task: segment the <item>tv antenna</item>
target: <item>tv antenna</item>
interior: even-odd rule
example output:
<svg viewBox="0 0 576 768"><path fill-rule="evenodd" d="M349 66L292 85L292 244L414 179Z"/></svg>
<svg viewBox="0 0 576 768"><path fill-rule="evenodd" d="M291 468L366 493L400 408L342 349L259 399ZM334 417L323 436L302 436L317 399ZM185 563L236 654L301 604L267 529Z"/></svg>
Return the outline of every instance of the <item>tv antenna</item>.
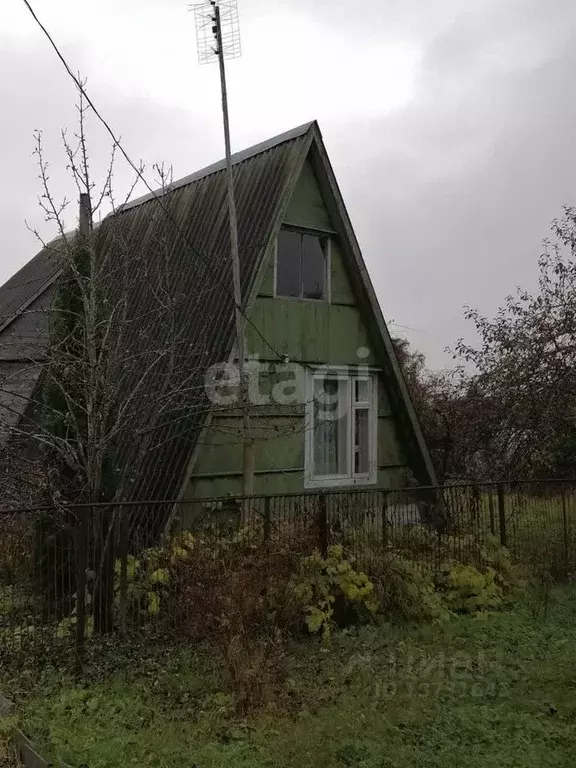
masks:
<svg viewBox="0 0 576 768"><path fill-rule="evenodd" d="M232 269L235 307L235 319L237 343L240 399L240 406L242 410L244 451L243 456L243 495L248 496L253 495L254 461L254 447L250 435L248 384L246 375L247 349L242 303L237 217L231 156L230 128L226 79L225 60L237 58L241 55L241 47L237 0L208 0L208 2L191 6L194 10L196 29L198 57L199 64L208 64L218 60L220 74L225 151Z"/></svg>

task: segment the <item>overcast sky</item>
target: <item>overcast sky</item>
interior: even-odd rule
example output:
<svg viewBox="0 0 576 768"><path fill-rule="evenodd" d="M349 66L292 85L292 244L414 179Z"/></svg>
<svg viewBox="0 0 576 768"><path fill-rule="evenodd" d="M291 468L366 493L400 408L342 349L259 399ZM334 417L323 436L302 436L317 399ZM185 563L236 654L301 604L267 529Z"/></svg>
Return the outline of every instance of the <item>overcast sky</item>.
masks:
<svg viewBox="0 0 576 768"><path fill-rule="evenodd" d="M515 285L533 286L541 242L564 203L576 204L576 87L576 3L572 0L364 0L339 4L323 0L240 0L243 56L228 65L234 150L238 150L309 120L318 120L386 318L397 323L390 330L406 334L428 357L430 366L440 367L449 360L442 349L470 331L461 311L466 303L491 314ZM222 157L218 68L197 66L193 15L182 0L36 0L36 9L74 68L88 79L88 90L134 159L172 163L177 178ZM60 128L75 129L74 87L20 0L0 0L0 284L38 250L24 220L49 235L36 202L39 186L32 156L34 129L43 129L55 194L74 197L59 142ZM94 171L101 173L110 145L100 125L91 120L90 131ZM117 188L122 191L130 176L122 162L117 163Z"/></svg>

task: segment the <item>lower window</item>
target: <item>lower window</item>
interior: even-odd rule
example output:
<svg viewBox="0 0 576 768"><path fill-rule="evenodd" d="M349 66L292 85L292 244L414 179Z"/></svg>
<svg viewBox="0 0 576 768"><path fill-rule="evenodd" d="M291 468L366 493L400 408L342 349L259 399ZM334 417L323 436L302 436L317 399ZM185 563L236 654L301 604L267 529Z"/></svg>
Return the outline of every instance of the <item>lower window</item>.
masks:
<svg viewBox="0 0 576 768"><path fill-rule="evenodd" d="M377 422L376 381L374 376L324 372L311 374L307 401L305 475L306 487L367 484L376 482L377 460L376 452L377 440Z"/></svg>

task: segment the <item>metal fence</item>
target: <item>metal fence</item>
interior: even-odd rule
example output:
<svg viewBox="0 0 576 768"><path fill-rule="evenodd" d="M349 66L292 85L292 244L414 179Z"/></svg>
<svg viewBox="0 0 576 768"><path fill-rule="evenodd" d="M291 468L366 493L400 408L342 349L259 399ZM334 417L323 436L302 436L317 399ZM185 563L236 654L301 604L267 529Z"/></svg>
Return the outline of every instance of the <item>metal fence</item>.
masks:
<svg viewBox="0 0 576 768"><path fill-rule="evenodd" d="M302 557L317 551L325 557L333 545L340 545L344 556L371 575L389 552L398 553L422 570L433 573L446 562L478 563L488 543L506 546L514 560L553 578L569 578L576 569L576 485L566 482L545 481L524 483L476 484L397 490L368 490L243 498L207 499L190 502L150 502L6 510L0 512L0 661L32 653L51 655L73 650L79 663L90 635L141 638L152 632L200 632L205 616L203 601L211 590L229 589L235 575L266 582L266 568L293 573Z"/></svg>

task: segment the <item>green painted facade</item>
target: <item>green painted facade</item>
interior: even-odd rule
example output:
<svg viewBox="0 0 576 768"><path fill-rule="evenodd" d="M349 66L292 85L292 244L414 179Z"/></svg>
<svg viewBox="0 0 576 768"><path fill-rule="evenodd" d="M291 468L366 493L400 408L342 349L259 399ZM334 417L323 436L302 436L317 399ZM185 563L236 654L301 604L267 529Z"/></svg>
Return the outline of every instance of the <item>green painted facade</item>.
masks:
<svg viewBox="0 0 576 768"><path fill-rule="evenodd" d="M372 350L379 348L378 340L373 338L375 324L359 304L343 256L334 224L331 220L311 163L306 161L285 215L283 223L333 234L330 249L330 302L274 297L275 252L267 253L265 267L250 316L252 325L248 325L248 343L250 355L270 365L270 375L260 383L260 392L266 394L282 377L282 366L262 337L276 350L290 361L312 366L324 363L356 366L359 362L386 370L388 361L376 358ZM253 433L255 444L255 469L254 492L258 494L278 494L304 491L304 406L268 406L254 408ZM186 499L242 494L242 455L240 413L228 412L214 416L202 439L185 492ZM378 478L376 487L403 487L407 480L407 462L399 437L400 432L383 377L379 376L378 399ZM358 357L358 349L370 350L368 357Z"/></svg>

